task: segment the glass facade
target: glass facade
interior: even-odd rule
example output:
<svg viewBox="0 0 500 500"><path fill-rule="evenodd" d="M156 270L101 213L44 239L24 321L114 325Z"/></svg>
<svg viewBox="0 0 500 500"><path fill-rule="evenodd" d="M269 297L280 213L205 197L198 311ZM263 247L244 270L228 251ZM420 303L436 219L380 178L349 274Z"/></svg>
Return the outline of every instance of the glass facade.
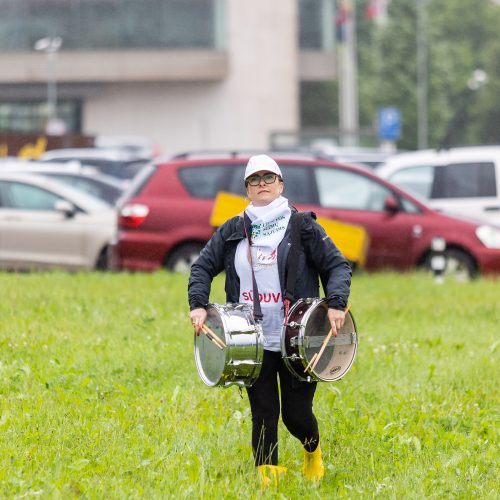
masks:
<svg viewBox="0 0 500 500"><path fill-rule="evenodd" d="M44 37L62 37L62 51L136 50L175 49L222 49L225 45L225 11L228 0L0 0L0 53L33 52L35 43ZM332 51L334 47L335 0L297 0L298 46L304 50ZM38 132L44 130L48 113L46 102L29 96L24 100L18 100L3 90L0 100L0 131ZM65 121L69 132L80 133L82 102L78 100L59 100L57 116Z"/></svg>
<svg viewBox="0 0 500 500"><path fill-rule="evenodd" d="M4 102L0 101L0 132L12 132L39 133L44 131L47 123L47 102L43 101L10 101ZM81 102L78 100L62 100L57 103L57 116L64 121L68 132L73 133L81 133Z"/></svg>
<svg viewBox="0 0 500 500"><path fill-rule="evenodd" d="M0 0L0 51L32 51L36 41L45 37L62 37L64 50L149 49L174 49L183 48L218 49L224 47L224 5L227 0ZM332 50L334 42L335 0L298 0L299 18L299 45L301 49L318 50Z"/></svg>
<svg viewBox="0 0 500 500"><path fill-rule="evenodd" d="M63 50L134 49L219 48L222 38L220 34L223 8L222 0L0 0L0 51L31 51L37 39L56 36L63 38Z"/></svg>

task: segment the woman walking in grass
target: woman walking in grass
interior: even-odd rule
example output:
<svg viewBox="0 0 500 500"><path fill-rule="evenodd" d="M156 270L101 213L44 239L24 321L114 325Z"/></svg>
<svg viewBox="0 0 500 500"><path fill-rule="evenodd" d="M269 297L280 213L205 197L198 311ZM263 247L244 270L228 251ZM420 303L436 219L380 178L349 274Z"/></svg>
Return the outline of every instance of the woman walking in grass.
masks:
<svg viewBox="0 0 500 500"><path fill-rule="evenodd" d="M301 441L304 451L303 475L310 480L321 480L324 472L318 424L312 408L317 382L301 382L285 366L281 352L281 334L284 317L284 300L287 265L291 244L291 219L297 212L282 195L284 187L283 175L277 163L266 154L250 157L245 171L244 182L250 203L243 214L229 220L218 229L191 268L188 291L190 308L190 319L198 335L207 317L206 307L208 306L212 279L223 270L226 274L226 302L254 304L253 277L261 297L262 325L264 340L264 354L260 373L255 383L247 389L252 415L252 445L255 463L263 484L276 483L285 475L286 468L278 465L278 423L280 412L280 393L282 420L289 432ZM349 264L319 224L312 213L303 213L300 218L300 242L294 299L319 296L319 279L321 279L328 304L328 317L334 334L343 326L350 287L351 270Z"/></svg>

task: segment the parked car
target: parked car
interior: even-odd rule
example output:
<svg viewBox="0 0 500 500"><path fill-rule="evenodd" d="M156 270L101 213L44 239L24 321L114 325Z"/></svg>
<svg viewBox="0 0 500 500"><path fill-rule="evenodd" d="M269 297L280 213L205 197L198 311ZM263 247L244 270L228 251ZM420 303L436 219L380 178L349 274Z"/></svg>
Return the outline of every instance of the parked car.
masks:
<svg viewBox="0 0 500 500"><path fill-rule="evenodd" d="M377 169L377 174L393 183L417 194L427 201L429 206L442 211L480 218L500 226L500 147L484 147L468 147L437 151L431 150L400 154L390 159Z"/></svg>
<svg viewBox="0 0 500 500"><path fill-rule="evenodd" d="M311 143L311 148L322 156L328 159L336 162L353 164L367 167L371 169L375 169L389 159L397 154L397 151L387 150L378 148L356 147L351 147L339 146L331 143L331 141L316 140Z"/></svg>
<svg viewBox="0 0 500 500"><path fill-rule="evenodd" d="M78 189L98 198L109 205L114 206L124 191L125 187L124 183L113 177L102 174L93 167L78 166L73 169L71 164L66 165L57 163L52 163L18 160L13 160L8 162L0 162L0 171L5 172L30 173L36 175L47 177Z"/></svg>
<svg viewBox="0 0 500 500"><path fill-rule="evenodd" d="M325 154L325 157L333 161L344 163L349 163L367 167L371 169L375 169L390 157L394 156L394 153L383 152L376 150L365 150L367 151L353 149L353 150L340 151L327 154Z"/></svg>
<svg viewBox="0 0 500 500"><path fill-rule="evenodd" d="M113 149L89 148L71 148L67 149L62 149L50 150L44 153L40 159L41 161L58 162L64 162L77 161L85 165L89 165L96 168L104 174L123 180L130 181L150 160L150 158L140 157L132 153L125 151Z"/></svg>
<svg viewBox="0 0 500 500"><path fill-rule="evenodd" d="M96 198L70 187L44 177L35 175L0 171L0 267L4 269L21 270L54 268L75 269L103 269L107 267L107 250L109 241L113 238L116 230L116 211Z"/></svg>
<svg viewBox="0 0 500 500"><path fill-rule="evenodd" d="M284 195L300 210L312 210L320 216L363 226L369 234L370 244L366 266L368 270L394 269L406 270L419 266L430 266L432 241L436 237L445 238L448 269L467 277L480 273L500 273L500 229L493 226L479 224L437 213L414 197L364 168L340 164L325 160L273 156L280 165L284 175L285 185ZM112 250L114 264L118 269L153 270L163 267L173 270L185 270L189 267L213 232L209 222L214 199L218 191L244 194L243 173L248 156L229 156L194 160L188 157L152 164L141 172L119 205L119 231Z"/></svg>
<svg viewBox="0 0 500 500"><path fill-rule="evenodd" d="M142 158L151 158L159 156L159 148L152 140L144 136L132 135L99 135L95 137L95 147L101 149L115 150L124 151Z"/></svg>

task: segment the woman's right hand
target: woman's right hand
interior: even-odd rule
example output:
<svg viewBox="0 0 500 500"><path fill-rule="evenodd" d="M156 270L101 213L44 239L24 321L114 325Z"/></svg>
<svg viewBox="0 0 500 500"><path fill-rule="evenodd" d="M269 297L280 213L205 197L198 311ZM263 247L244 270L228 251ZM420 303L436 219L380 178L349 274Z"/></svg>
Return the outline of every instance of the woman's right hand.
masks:
<svg viewBox="0 0 500 500"><path fill-rule="evenodd" d="M202 325L205 323L207 317L207 313L205 309L203 308L198 308L191 310L189 315L191 322L193 325L195 329L196 335L200 335Z"/></svg>

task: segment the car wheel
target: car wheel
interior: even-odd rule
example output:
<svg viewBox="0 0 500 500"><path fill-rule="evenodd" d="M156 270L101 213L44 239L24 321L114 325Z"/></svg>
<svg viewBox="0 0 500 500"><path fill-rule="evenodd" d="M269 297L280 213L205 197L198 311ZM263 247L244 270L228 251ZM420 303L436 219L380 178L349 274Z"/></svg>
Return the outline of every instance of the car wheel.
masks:
<svg viewBox="0 0 500 500"><path fill-rule="evenodd" d="M95 268L100 271L104 271L108 269L108 254L107 247L106 247L101 250L101 251L97 260Z"/></svg>
<svg viewBox="0 0 500 500"><path fill-rule="evenodd" d="M443 254L445 261L445 267L443 272L443 276L453 278L457 281L464 282L469 281L477 276L477 268L473 258L467 253L461 250L455 249L446 249ZM425 264L426 268L432 271L431 261L432 257L432 253L427 259Z"/></svg>
<svg viewBox="0 0 500 500"><path fill-rule="evenodd" d="M204 245L197 243L191 243L182 245L174 250L168 257L165 264L166 269L175 272L186 272L190 270L191 266L198 257Z"/></svg>

